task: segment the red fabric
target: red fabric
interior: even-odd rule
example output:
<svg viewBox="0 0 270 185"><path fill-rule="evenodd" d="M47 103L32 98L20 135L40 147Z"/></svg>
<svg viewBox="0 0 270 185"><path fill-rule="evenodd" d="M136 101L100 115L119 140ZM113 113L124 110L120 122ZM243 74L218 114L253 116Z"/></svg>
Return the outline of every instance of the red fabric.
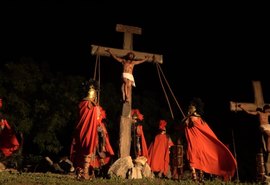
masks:
<svg viewBox="0 0 270 185"><path fill-rule="evenodd" d="M142 121L144 118L144 116L140 113L139 109L132 109L132 112L131 113L132 117L136 115L138 120Z"/></svg>
<svg viewBox="0 0 270 185"><path fill-rule="evenodd" d="M0 127L3 129L0 132L0 149L5 156L7 157L12 155L12 153L19 149L20 144L19 143L15 134L10 126L7 121L8 120L2 119L2 122L0 119Z"/></svg>
<svg viewBox="0 0 270 185"><path fill-rule="evenodd" d="M150 144L149 151L148 163L151 168L152 171L155 172L161 172L166 176L168 172L169 168L170 156L170 147L174 145L174 144L169 136L164 133L165 134L161 133L157 135L156 136L153 142Z"/></svg>
<svg viewBox="0 0 270 185"><path fill-rule="evenodd" d="M138 135L141 139L141 145L142 147L141 156L143 156L147 158L148 158L148 150L147 145L144 134L143 130L143 126L142 125L138 125L137 128L137 137Z"/></svg>
<svg viewBox="0 0 270 185"><path fill-rule="evenodd" d="M104 123L102 122L101 121L100 125L102 128L104 132L105 136L105 153L106 151L109 155L108 154L104 160L104 164L107 164L109 162L110 158L110 157L114 155L114 152L112 146L111 146L108 133Z"/></svg>
<svg viewBox="0 0 270 185"><path fill-rule="evenodd" d="M229 178L234 176L237 166L236 160L228 148L221 142L210 128L207 123L203 121L201 117L191 116L191 120L193 124L193 126L185 128L185 132L187 140L188 148L187 153L187 157L190 163L190 166L208 173L224 177L224 180L228 180Z"/></svg>
<svg viewBox="0 0 270 185"><path fill-rule="evenodd" d="M108 163L111 157L106 156L106 158L101 161L97 155L98 137L98 133L97 129L100 124L104 130L105 127L104 124L101 124L101 119L102 115L100 115L102 112L102 108L99 106L93 106L91 102L87 100L83 100L79 105L80 111L80 119L78 123L76 128L75 133L71 147L71 160L74 164L75 167L82 167L85 156L90 156L90 166L97 168L104 164ZM108 135L106 129L106 148L108 153L112 155L114 154L109 142Z"/></svg>
<svg viewBox="0 0 270 185"><path fill-rule="evenodd" d="M166 130L166 128L167 122L164 120L160 120L159 125L159 129L162 130Z"/></svg>

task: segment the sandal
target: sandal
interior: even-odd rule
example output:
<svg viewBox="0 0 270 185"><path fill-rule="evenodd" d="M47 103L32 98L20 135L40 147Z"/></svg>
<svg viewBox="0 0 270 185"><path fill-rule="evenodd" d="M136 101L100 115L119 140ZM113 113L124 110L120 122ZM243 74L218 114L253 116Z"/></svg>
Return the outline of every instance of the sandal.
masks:
<svg viewBox="0 0 270 185"><path fill-rule="evenodd" d="M204 182L204 175L203 171L200 170L199 175L199 182Z"/></svg>
<svg viewBox="0 0 270 185"><path fill-rule="evenodd" d="M192 174L192 179L193 181L197 181L197 176L196 172L193 171Z"/></svg>

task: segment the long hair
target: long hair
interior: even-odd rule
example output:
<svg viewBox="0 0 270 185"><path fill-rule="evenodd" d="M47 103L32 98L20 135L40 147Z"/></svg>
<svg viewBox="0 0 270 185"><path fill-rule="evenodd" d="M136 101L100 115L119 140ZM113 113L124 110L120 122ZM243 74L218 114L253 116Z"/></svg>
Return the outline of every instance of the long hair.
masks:
<svg viewBox="0 0 270 185"><path fill-rule="evenodd" d="M195 106L196 110L196 111L199 115L203 115L204 113L204 104L200 98L196 97L192 99L190 103L190 105Z"/></svg>
<svg viewBox="0 0 270 185"><path fill-rule="evenodd" d="M132 52L128 52L123 58L126 60L135 60L135 54Z"/></svg>

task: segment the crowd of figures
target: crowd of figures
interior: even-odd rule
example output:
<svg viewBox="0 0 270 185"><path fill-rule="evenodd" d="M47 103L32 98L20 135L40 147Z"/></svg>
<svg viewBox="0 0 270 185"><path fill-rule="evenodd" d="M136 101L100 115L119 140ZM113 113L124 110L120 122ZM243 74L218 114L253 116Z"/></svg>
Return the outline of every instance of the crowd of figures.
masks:
<svg viewBox="0 0 270 185"><path fill-rule="evenodd" d="M184 148L180 139L174 142L166 131L167 121L163 119L159 120L158 125L159 131L148 147L144 134L143 127L141 123L144 117L138 109L132 109L131 114L131 126L132 134L131 155L119 161L117 161L112 165L112 159L116 154L110 142L109 134L106 128L106 112L99 104L97 96L98 85L93 81L89 81L87 95L83 98L79 104L79 119L73 134L70 150L70 156L64 157L56 161L51 160L48 156L44 156L43 165L48 167L52 171L58 173L74 173L78 179L83 179L88 180L100 176L109 178L113 175L134 179L145 178L155 178L180 179L183 174L184 153L190 173L190 178L196 181L203 181L205 177L204 174L214 175L226 181L230 180L234 177L237 166L236 160L230 151L216 136L205 121L201 117L203 113L203 105L200 99L194 99L191 103L187 115L182 121L182 123L185 133L187 145ZM12 130L8 124L6 119L1 115L0 149L3 156L8 157L21 148L19 142ZM2 106L2 99L0 100L0 106Z"/></svg>
<svg viewBox="0 0 270 185"><path fill-rule="evenodd" d="M199 99L195 99L191 101L187 114L181 122L184 129L186 145L183 147L180 137L174 143L166 129L167 121L163 119L158 120L158 132L148 147L144 135L143 126L141 123L144 117L138 109L131 109L128 118L130 120L131 138L130 156L118 156L114 150L110 142L109 134L106 127L106 112L100 104L98 95L99 85L96 80L89 80L85 85L87 93L79 103L79 118L73 133L70 148L70 155L56 160L46 156L42 159L43 163L35 167L36 169L45 166L51 171L59 173L74 173L78 179L88 180L100 176L109 178L114 175L126 178L136 179L145 178L155 178L180 179L183 172L184 164L184 155L186 165L190 171L190 177L192 180L202 182L205 178L204 174L214 175L225 181L231 180L234 176L237 168L237 164L235 159L231 152L217 137L203 118L203 102ZM130 52L122 58L118 57L108 49L105 50L117 61L123 65L122 83L123 103L131 105L131 90L135 83L133 75L133 69L135 65L148 61L149 55L144 58L136 61L134 53ZM20 151L23 143L23 136L20 143L12 129L3 115L0 115L0 150L2 155L7 158ZM2 101L0 101L0 109L2 106ZM7 163L1 163L4 167ZM115 157L119 158L114 162Z"/></svg>
<svg viewBox="0 0 270 185"><path fill-rule="evenodd" d="M72 136L72 141L69 156L54 163L49 157L45 157L45 161L57 172L74 172L78 179L91 179L95 177L98 168L101 175L114 175L131 178L141 178L146 177L151 178L155 177L162 178L179 178L183 170L183 155L185 153L189 168L191 172L191 178L195 181L203 181L203 177L204 173L215 175L226 181L230 180L234 175L237 167L236 160L229 150L216 136L205 121L202 119L203 111L203 104L200 99L194 99L191 103L187 115L182 121L184 127L187 145L183 149L180 138L174 143L166 130L167 121L163 119L158 120L159 127L159 131L148 147L144 136L143 127L140 123L144 118L138 109L133 109L129 115L132 129L131 150L131 155L117 161L111 166L112 157L115 156L115 151L111 145L108 132L106 128L106 112L100 104L98 94L99 86L95 80L91 80L86 84L87 90L87 95L79 102L79 118ZM118 57L107 49L106 51L117 61L123 65L123 78L122 90L124 103L131 103L131 88L136 84L132 73L135 65L146 62L149 58L148 56L140 60L135 60L135 54L130 52L123 58ZM20 144L4 116L1 116L1 127L0 149L6 158L19 149ZM175 159L172 163L172 152ZM174 146L174 152L171 151ZM2 108L2 100L0 105Z"/></svg>
<svg viewBox="0 0 270 185"><path fill-rule="evenodd" d="M163 178L179 178L181 171L175 171L175 163L172 163L171 154L172 147L181 144L181 141L175 144L166 130L167 121L162 119L159 122L159 131L148 147L144 137L143 126L139 123L143 120L143 116L138 109L133 109L131 114L132 120L132 144L131 156L125 157L125 159L117 160L112 166L108 166L111 157L116 154L110 144L109 135L103 122L106 117L106 113L97 101L97 87L93 84L89 84L89 90L87 96L79 103L80 111L80 118L75 131L71 148L71 154L70 158L73 163L77 177L81 179L92 179L95 175L95 169L104 169L109 171L104 174L120 176L124 178L144 178L142 177L152 178L156 177ZM190 105L187 117L183 121L187 143L186 152L180 151L181 155L185 153L191 173L191 178L195 181L203 181L204 177L204 173L215 175L227 181L234 177L237 166L236 161L229 149L219 140L201 116L203 113L203 105L200 99L194 99ZM183 168L178 162L176 167Z"/></svg>
<svg viewBox="0 0 270 185"><path fill-rule="evenodd" d="M204 105L200 98L195 98L191 101L187 111L187 115L181 121L180 126L184 133L184 138L179 136L176 141L173 141L166 129L167 121L163 119L157 120L158 132L148 146L144 133L142 122L144 120L144 116L139 109L131 109L130 117L131 139L130 156L120 158L110 143L109 133L106 127L106 112L100 104L98 94L99 87L96 81L91 80L84 84L87 88L87 93L79 103L79 119L76 124L72 137L70 148L69 156L64 156L58 159L52 159L48 156L41 156L36 164L27 163L27 156L25 159L25 168L19 169L23 171L40 172L52 172L66 174L73 174L79 179L89 180L98 177L109 178L115 175L124 178L136 179L147 178L161 178L181 180L184 170L188 169L189 173L189 178L197 182L202 182L207 178L215 177L225 181L229 181L236 178L237 162L235 158L228 147L222 143L211 129L203 117L204 113L203 109ZM0 171L9 168L18 168L17 164L12 159L13 156L19 155L23 146L23 134L19 134L20 137L14 132L2 110L4 99L0 97ZM106 50L115 60L123 64L123 83L122 85L123 103L131 103L131 90L135 83L133 75L133 66L145 62L150 58L146 56L145 59L135 60L135 54L130 52L123 58L119 58L109 50ZM270 131L268 119L270 115L270 109L269 104L262 109L252 112L239 105L241 109L250 114L258 116L260 121L260 128L262 132L264 149L267 153L266 158L266 174L269 175L270 169Z"/></svg>

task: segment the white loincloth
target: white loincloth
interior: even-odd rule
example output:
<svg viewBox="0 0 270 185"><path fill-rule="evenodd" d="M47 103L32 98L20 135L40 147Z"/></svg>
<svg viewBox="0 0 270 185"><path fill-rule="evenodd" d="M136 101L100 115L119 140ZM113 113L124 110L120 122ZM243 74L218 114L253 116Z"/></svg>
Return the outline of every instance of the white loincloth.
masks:
<svg viewBox="0 0 270 185"><path fill-rule="evenodd" d="M260 125L261 130L264 131L270 131L270 124L262 124L264 125Z"/></svg>
<svg viewBox="0 0 270 185"><path fill-rule="evenodd" d="M265 132L270 131L270 124L262 124L264 125L260 125L260 128L263 133L267 133ZM263 134L262 137L262 141L264 150L267 151L266 140L265 141Z"/></svg>
<svg viewBox="0 0 270 185"><path fill-rule="evenodd" d="M123 78L125 78L131 81L132 81L132 84L135 88L136 86L135 85L135 81L133 75L129 73L123 73Z"/></svg>

